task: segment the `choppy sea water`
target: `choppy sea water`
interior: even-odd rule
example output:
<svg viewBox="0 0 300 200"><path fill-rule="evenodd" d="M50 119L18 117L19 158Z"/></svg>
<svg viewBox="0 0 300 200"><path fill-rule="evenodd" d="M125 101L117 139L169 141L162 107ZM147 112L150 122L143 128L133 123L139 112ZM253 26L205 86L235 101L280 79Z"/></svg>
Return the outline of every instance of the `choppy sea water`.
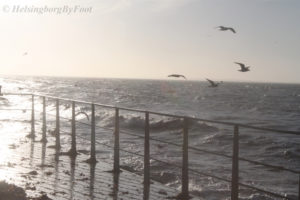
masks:
<svg viewBox="0 0 300 200"><path fill-rule="evenodd" d="M206 82L202 82L178 80L140 80L106 79L61 78L39 77L1 77L2 92L37 93L105 104L190 116L214 120L243 123L254 126L296 131L300 131L300 85L292 84L250 83L236 83L226 82L217 88L210 88ZM299 136L267 132L240 128L240 157L280 166L294 170L300 170L300 140ZM180 174L181 170L171 165L154 161L158 159L177 165L181 165L182 121L174 118L150 115L151 138L177 144L180 146L151 141L151 176L156 180L180 189ZM240 162L240 182L293 197L297 196L299 175L292 173L262 167L245 162ZM232 139L233 127L192 121L189 128L189 146L223 153L227 155L232 155ZM128 132L136 135L143 135L144 116L140 113L121 111L120 116L121 140L121 148L143 155L143 139L124 134ZM191 169L229 179L231 175L231 159L190 150L189 161ZM190 189L192 194L207 199L228 199L230 195L230 184L211 178L190 173ZM96 107L97 140L107 145L113 145L112 129L113 129L114 110ZM143 157L133 156L125 153L121 155L121 164L141 174L143 167ZM0 102L1 108L11 108L16 105L21 108L30 108L31 103L29 98L22 99L1 97ZM84 124L88 122L84 115L80 115L76 119L84 123L77 123L77 133L79 137L89 139L90 127ZM241 187L241 199L273 199L274 198ZM48 100L47 105L49 123L55 119L51 114L55 114L55 101ZM70 117L70 102L61 102L61 115L66 118ZM98 152L106 159L111 159L113 150L100 146ZM76 110L90 113L90 105L76 104ZM41 99L37 99L37 113L41 108ZM70 122L66 120L61 126L68 127ZM50 123L47 129L53 129ZM1 120L5 117L2 112Z"/></svg>

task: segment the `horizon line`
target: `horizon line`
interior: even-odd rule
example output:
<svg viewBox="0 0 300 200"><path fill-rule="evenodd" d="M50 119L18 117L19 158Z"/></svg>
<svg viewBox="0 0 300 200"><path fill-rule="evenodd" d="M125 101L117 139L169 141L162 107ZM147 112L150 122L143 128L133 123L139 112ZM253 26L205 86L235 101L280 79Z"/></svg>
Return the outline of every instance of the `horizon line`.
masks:
<svg viewBox="0 0 300 200"><path fill-rule="evenodd" d="M83 76L69 76L49 75L25 75L7 74L0 74L0 77L10 76L11 78L12 76L19 77L29 77L33 78L38 77L57 78L66 78L73 79L71 78L78 79L116 79L135 80L148 80L167 81L173 81L192 82L207 82L206 79L207 78L199 79L186 79L186 80L167 78L169 77L163 78L147 78L119 77L103 77ZM261 81L263 80L256 81L248 80L228 79L219 79L223 81L223 82L242 83L260 83L279 84L300 84L300 80L299 82L286 82L266 81Z"/></svg>

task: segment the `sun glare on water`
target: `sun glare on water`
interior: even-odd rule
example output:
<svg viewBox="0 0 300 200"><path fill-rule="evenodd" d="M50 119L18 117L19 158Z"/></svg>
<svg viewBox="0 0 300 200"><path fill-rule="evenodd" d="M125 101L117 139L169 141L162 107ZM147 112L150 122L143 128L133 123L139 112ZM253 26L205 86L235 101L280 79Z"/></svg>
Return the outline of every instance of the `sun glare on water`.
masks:
<svg viewBox="0 0 300 200"><path fill-rule="evenodd" d="M21 141L23 141L29 130L29 125L28 120L24 120L24 117L28 118L28 113L21 110L13 110L14 106L11 108L12 102L20 102L17 104L21 104L25 101L19 101L21 100L16 98L10 99L6 99L5 97L1 97L0 112L0 181L4 180L7 181L14 177L14 170L6 170L20 164L18 158L21 156L16 156L17 152L23 152L18 148L21 148Z"/></svg>

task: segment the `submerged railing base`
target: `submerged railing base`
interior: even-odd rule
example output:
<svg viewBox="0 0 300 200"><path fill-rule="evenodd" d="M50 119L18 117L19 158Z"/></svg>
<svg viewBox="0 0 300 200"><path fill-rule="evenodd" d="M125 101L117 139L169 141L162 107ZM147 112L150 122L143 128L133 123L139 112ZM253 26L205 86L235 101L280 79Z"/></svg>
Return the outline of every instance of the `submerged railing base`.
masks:
<svg viewBox="0 0 300 200"><path fill-rule="evenodd" d="M98 161L94 158L90 158L84 161L87 163L92 164L96 164Z"/></svg>
<svg viewBox="0 0 300 200"><path fill-rule="evenodd" d="M78 153L76 150L72 150L72 149L68 151L65 155L67 155L71 157L75 157L79 154Z"/></svg>
<svg viewBox="0 0 300 200"><path fill-rule="evenodd" d="M173 199L182 200L188 200L193 198L187 194L179 193L181 194L176 195L178 196L173 197Z"/></svg>

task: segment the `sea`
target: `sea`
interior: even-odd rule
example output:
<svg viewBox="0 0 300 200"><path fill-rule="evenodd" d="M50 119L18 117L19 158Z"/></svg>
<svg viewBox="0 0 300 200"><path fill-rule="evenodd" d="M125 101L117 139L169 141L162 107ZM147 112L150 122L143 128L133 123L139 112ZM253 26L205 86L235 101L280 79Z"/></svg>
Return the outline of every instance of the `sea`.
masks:
<svg viewBox="0 0 300 200"><path fill-rule="evenodd" d="M300 84L260 83L234 82L223 82L219 87L213 88L209 87L209 83L204 81L193 81L176 79L160 80L89 78L39 77L7 76L0 76L0 84L4 93L33 93L121 107L178 115L224 122L228 122L281 130L300 132ZM240 127L240 157L251 160L271 165L284 167L290 171L262 166L244 161L240 161L239 172L239 182L291 198L297 199L299 186L300 156L300 135L277 133ZM194 199L201 198L215 200L230 199L231 186L229 182L224 181L204 175L211 175L231 180L231 158L211 154L197 149L211 151L231 156L234 126L191 120L189 124L189 144L191 148L189 152L189 189ZM182 118L150 114L150 132L151 178L168 186L181 190L181 176L183 125ZM145 120L144 113L119 109L120 129L121 166L125 169L142 175L143 171L144 132ZM115 109L96 106L96 126L97 152L104 161L112 162L113 154L113 136ZM88 116L82 114L76 115L77 142L86 143L86 150L89 151L91 105L82 103L76 103L76 113L85 112ZM31 96L1 96L0 101L0 108L24 108L31 109ZM60 108L62 137L69 138L70 132L71 102L67 101L60 101ZM240 186L240 199L248 200L273 199L280 199L264 193ZM52 131L55 127L55 100L46 98L48 129ZM35 96L37 127L41 126L42 99Z"/></svg>

